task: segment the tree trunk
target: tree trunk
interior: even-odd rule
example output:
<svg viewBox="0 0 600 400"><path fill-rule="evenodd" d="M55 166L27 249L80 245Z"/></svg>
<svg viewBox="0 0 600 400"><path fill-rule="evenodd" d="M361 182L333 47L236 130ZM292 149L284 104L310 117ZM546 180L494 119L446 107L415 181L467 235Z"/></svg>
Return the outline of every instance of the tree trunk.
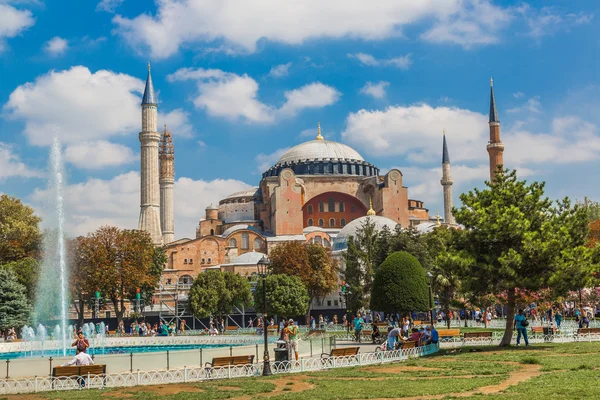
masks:
<svg viewBox="0 0 600 400"><path fill-rule="evenodd" d="M507 310L506 323L504 335L501 341L499 346L504 347L510 345L512 339L513 327L513 322L515 314L515 288L510 288L507 292Z"/></svg>
<svg viewBox="0 0 600 400"><path fill-rule="evenodd" d="M120 308L119 305L119 299L116 298L112 298L111 300L113 304L116 318L117 318L117 327L119 327L121 322L123 321L123 308Z"/></svg>
<svg viewBox="0 0 600 400"><path fill-rule="evenodd" d="M467 311L468 310L464 309L464 327L467 328L468 326L468 324L467 319L468 321Z"/></svg>
<svg viewBox="0 0 600 400"><path fill-rule="evenodd" d="M314 299L315 298L311 296L309 303L309 304L306 315L305 316L306 321L306 325L310 326L310 316L312 305Z"/></svg>

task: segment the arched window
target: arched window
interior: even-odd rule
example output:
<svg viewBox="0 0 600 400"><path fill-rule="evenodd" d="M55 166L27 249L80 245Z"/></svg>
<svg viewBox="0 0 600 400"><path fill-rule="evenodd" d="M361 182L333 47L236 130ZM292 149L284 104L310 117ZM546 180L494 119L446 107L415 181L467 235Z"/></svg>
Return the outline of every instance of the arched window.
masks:
<svg viewBox="0 0 600 400"><path fill-rule="evenodd" d="M262 240L260 238L256 238L254 239L253 248L255 250L260 250L262 247Z"/></svg>
<svg viewBox="0 0 600 400"><path fill-rule="evenodd" d="M329 227L335 227L335 219L333 218L332 217L329 221Z"/></svg>
<svg viewBox="0 0 600 400"><path fill-rule="evenodd" d="M343 227L346 225L346 221L343 217L340 221L340 226Z"/></svg>
<svg viewBox="0 0 600 400"><path fill-rule="evenodd" d="M307 208L308 215L309 214L313 214L313 207L312 205L308 205Z"/></svg>
<svg viewBox="0 0 600 400"><path fill-rule="evenodd" d="M313 220L314 219L310 218L308 220L308 226L313 226Z"/></svg>
<svg viewBox="0 0 600 400"><path fill-rule="evenodd" d="M193 264L193 260L191 257L189 260L189 264Z"/></svg>
<svg viewBox="0 0 600 400"><path fill-rule="evenodd" d="M205 263L205 259L203 257L201 260L201 264L204 264Z"/></svg>
<svg viewBox="0 0 600 400"><path fill-rule="evenodd" d="M242 233L242 241L241 248L245 250L249 249L249 237L248 233Z"/></svg>
<svg viewBox="0 0 600 400"><path fill-rule="evenodd" d="M324 212L324 202L322 201L320 202L319 203L319 212Z"/></svg>
<svg viewBox="0 0 600 400"><path fill-rule="evenodd" d="M214 234L214 229L211 229L210 231L210 235L213 236Z"/></svg>
<svg viewBox="0 0 600 400"><path fill-rule="evenodd" d="M210 264L212 262L210 257L209 259L208 257L208 261L207 259L208 264Z"/></svg>
<svg viewBox="0 0 600 400"><path fill-rule="evenodd" d="M237 247L237 242L235 238L231 238L229 241L229 247Z"/></svg>
<svg viewBox="0 0 600 400"><path fill-rule="evenodd" d="M314 240L315 244L323 245L322 244L322 237L320 236L315 236Z"/></svg>
<svg viewBox="0 0 600 400"><path fill-rule="evenodd" d="M335 202L333 198L329 198L328 203L328 211L331 212L335 212Z"/></svg>
<svg viewBox="0 0 600 400"><path fill-rule="evenodd" d="M324 225L324 221L322 218L318 220L318 223L319 227L323 227Z"/></svg>
<svg viewBox="0 0 600 400"><path fill-rule="evenodd" d="M192 276L188 275L184 275L180 277L178 281L179 284L187 285L191 285L193 283L193 279Z"/></svg>
<svg viewBox="0 0 600 400"><path fill-rule="evenodd" d="M187 264L188 263L188 259L186 259L188 258L184 259L184 264Z"/></svg>
<svg viewBox="0 0 600 400"><path fill-rule="evenodd" d="M345 210L344 206L344 202L342 201L340 201L339 204L339 210L340 212L344 212Z"/></svg>

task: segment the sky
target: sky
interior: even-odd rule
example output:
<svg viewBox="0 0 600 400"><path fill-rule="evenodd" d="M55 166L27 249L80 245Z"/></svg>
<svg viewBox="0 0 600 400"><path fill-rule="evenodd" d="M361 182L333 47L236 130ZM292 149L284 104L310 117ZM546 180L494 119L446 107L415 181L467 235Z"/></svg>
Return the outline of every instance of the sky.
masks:
<svg viewBox="0 0 600 400"><path fill-rule="evenodd" d="M324 138L348 144L383 171L400 168L411 199L423 200L431 215L443 212L441 178L442 133L445 128L452 167L454 205L460 206L459 194L482 185L489 176L487 147L490 80L493 76L506 168L516 168L523 179L545 181L549 198L600 199L600 190L593 173L600 168L600 3L593 0L502 1L498 0L305 0L297 3L272 0L162 0L150 1L116 0L74 1L51 0L0 0L0 192L21 198L44 217L48 201L47 176L49 147L55 134L63 145L68 184L66 188L67 232L80 236L107 224L136 229L139 216L139 132L141 128L140 102L149 61L159 104L159 127L166 123L173 134L176 155L175 237L192 237L206 206L234 192L258 185L262 172L272 166L286 149L315 138L319 121Z"/></svg>

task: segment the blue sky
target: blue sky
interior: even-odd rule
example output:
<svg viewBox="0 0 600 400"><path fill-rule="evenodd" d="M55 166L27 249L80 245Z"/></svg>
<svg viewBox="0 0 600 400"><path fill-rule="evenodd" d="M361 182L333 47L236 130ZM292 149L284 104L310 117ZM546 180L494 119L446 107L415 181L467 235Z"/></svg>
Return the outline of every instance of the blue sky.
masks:
<svg viewBox="0 0 600 400"><path fill-rule="evenodd" d="M593 182L593 171L600 166L600 56L599 5L594 1L548 1L426 0L421 1L383 0L371 2L345 0L290 2L250 0L246 1L162 0L156 3L128 0L68 1L0 0L0 192L20 197L44 213L48 145L54 131L64 144L69 184L67 189L68 229L73 234L83 234L103 224L136 227L139 210L139 102L149 60L159 100L159 124L167 123L173 132L176 149L176 237L192 236L205 207L226 195L259 183L261 171L274 163L285 149L315 137L318 120L326 138L349 144L384 171L394 167L402 169L410 197L423 200L432 213L442 209L441 166L442 129L447 131L454 181L455 205L461 192L480 185L488 175L486 145L488 139L489 79L493 75L505 149L505 166L518 169L526 179L545 180L550 197L600 198L600 190Z"/></svg>

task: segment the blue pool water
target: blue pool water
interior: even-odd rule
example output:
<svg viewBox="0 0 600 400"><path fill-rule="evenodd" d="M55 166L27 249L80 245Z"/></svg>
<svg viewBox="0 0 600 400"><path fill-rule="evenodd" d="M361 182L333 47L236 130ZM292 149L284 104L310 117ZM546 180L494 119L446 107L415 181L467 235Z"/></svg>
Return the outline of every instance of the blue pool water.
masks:
<svg viewBox="0 0 600 400"><path fill-rule="evenodd" d="M249 344L246 343L242 344L178 344L164 345L142 346L108 346L103 348L97 347L88 349L89 355L104 355L119 354L140 353L159 352L202 349L235 347ZM0 353L0 360L26 358L53 357L62 357L62 349L54 349L52 350L43 350L27 351ZM74 348L67 350L67 356L73 356L76 354Z"/></svg>

